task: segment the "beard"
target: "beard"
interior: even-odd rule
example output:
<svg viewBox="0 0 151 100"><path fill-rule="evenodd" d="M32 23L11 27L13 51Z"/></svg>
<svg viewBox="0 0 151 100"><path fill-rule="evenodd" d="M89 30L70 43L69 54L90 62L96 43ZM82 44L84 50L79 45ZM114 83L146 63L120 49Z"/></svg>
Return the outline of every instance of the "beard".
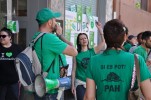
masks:
<svg viewBox="0 0 151 100"><path fill-rule="evenodd" d="M55 33L56 31L56 24L53 28L52 26L52 32Z"/></svg>
<svg viewBox="0 0 151 100"><path fill-rule="evenodd" d="M151 45L150 45L146 43L145 46L150 49L151 49Z"/></svg>

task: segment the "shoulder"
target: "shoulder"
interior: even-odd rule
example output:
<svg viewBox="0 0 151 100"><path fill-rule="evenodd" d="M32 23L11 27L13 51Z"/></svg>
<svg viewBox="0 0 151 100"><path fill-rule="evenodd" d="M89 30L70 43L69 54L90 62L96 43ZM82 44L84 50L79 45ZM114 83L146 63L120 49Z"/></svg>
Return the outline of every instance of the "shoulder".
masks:
<svg viewBox="0 0 151 100"><path fill-rule="evenodd" d="M95 60L94 61L98 59L99 58L103 58L103 54L98 54L93 56L92 55L91 60Z"/></svg>
<svg viewBox="0 0 151 100"><path fill-rule="evenodd" d="M135 50L135 51L140 50L144 49L143 48L142 46L138 46Z"/></svg>
<svg viewBox="0 0 151 100"><path fill-rule="evenodd" d="M136 56L139 61L144 61L143 57L140 55L135 53Z"/></svg>
<svg viewBox="0 0 151 100"><path fill-rule="evenodd" d="M142 46L138 46L134 51L134 53L140 52L144 52L145 50Z"/></svg>
<svg viewBox="0 0 151 100"><path fill-rule="evenodd" d="M51 43L49 42L53 42L62 41L54 34L50 33L46 33L43 38L44 38L45 41Z"/></svg>
<svg viewBox="0 0 151 100"><path fill-rule="evenodd" d="M94 50L94 48L89 48L88 51L93 52Z"/></svg>

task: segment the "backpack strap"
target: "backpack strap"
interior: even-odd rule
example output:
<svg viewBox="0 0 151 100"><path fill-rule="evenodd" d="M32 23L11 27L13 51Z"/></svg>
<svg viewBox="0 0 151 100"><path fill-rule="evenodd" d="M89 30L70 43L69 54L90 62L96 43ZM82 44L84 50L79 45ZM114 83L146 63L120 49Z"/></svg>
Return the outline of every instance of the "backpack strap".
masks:
<svg viewBox="0 0 151 100"><path fill-rule="evenodd" d="M135 58L135 62L136 70L136 74L138 82L139 85L140 83L140 68L138 58L136 54L134 54Z"/></svg>
<svg viewBox="0 0 151 100"><path fill-rule="evenodd" d="M60 54L59 57L59 66L62 66L60 65L64 66L61 56ZM61 65L60 63L61 61Z"/></svg>
<svg viewBox="0 0 151 100"><path fill-rule="evenodd" d="M131 84L131 89L133 89L136 79L137 77L138 85L140 84L140 71L138 58L136 54L134 54L134 65L135 65L133 69L132 77Z"/></svg>
<svg viewBox="0 0 151 100"><path fill-rule="evenodd" d="M40 33L36 38L32 40L32 43L36 43L39 38L45 34L46 33Z"/></svg>
<svg viewBox="0 0 151 100"><path fill-rule="evenodd" d="M29 46L32 46L30 47L34 46L34 45L37 41L39 38L45 34L47 33L40 33L37 37L30 42Z"/></svg>

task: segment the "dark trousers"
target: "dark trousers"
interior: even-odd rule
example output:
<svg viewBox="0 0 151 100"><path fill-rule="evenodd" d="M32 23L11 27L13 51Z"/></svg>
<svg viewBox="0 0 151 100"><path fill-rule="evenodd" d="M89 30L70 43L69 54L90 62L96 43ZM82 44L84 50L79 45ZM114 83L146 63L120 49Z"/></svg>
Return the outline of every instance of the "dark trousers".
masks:
<svg viewBox="0 0 151 100"><path fill-rule="evenodd" d="M84 98L84 96L86 89L83 85L78 85L76 89L77 100L83 100Z"/></svg>
<svg viewBox="0 0 151 100"><path fill-rule="evenodd" d="M0 86L0 100L18 100L19 96L19 83L14 83L16 84L6 85Z"/></svg>

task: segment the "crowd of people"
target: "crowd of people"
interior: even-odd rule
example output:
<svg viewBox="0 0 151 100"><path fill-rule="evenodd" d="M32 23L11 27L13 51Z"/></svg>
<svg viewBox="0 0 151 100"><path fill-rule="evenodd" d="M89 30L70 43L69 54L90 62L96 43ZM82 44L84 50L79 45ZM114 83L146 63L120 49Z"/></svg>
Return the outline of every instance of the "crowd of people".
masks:
<svg viewBox="0 0 151 100"><path fill-rule="evenodd" d="M39 30L35 33L32 39L34 39L41 33L46 33L35 43L34 47L39 59L42 66L42 71L45 72L49 69L46 79L60 79L59 55L67 55L73 57L73 63L71 75L71 91L77 100L118 100L120 96L120 100L128 100L128 92L131 87L131 83L134 70L135 66L134 54L136 54L139 63L140 71L140 85L141 91L143 95L146 100L151 100L151 76L150 72L151 62L151 31L147 31L141 32L136 36L128 34L128 28L121 20L117 19L113 19L105 23L103 28L100 22L96 22L95 24L98 30L100 39L98 45L93 48L89 48L89 41L87 33L79 33L76 42L77 47L76 49L70 41L66 40L62 32L62 28L56 23L56 19L62 15L58 12L55 12L48 8L44 8L39 10L36 17L36 22L37 20L39 26ZM0 31L0 100L19 100L22 92L20 92L20 85L17 73L15 69L14 60L17 55L22 51L19 45L14 44L12 40L12 33L10 29L6 28L2 28ZM34 100L56 100L58 93L58 87L47 92L42 98L33 93L34 95ZM63 61L67 62L65 56L62 56ZM26 96L27 100L29 100L30 96ZM135 88L139 87L136 84ZM53 66L50 65L54 62ZM22 99L25 100L25 98Z"/></svg>

